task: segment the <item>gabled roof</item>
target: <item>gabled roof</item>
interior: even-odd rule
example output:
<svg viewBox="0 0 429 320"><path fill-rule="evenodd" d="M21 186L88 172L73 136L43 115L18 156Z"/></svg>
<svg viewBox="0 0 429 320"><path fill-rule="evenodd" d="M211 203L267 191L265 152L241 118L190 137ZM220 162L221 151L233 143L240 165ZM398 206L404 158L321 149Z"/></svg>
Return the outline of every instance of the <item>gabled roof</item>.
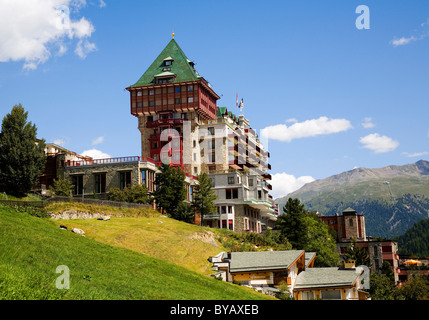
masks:
<svg viewBox="0 0 429 320"><path fill-rule="evenodd" d="M270 270L287 269L294 264L299 257L304 254L304 250L288 250L284 251L272 251L250 252L231 252L230 267L230 272L244 272L264 270Z"/></svg>
<svg viewBox="0 0 429 320"><path fill-rule="evenodd" d="M349 207L341 212L346 213L356 213L356 210L355 210L350 207Z"/></svg>
<svg viewBox="0 0 429 320"><path fill-rule="evenodd" d="M360 274L353 270L340 269L336 267L330 267L326 268L309 268L299 274L297 278L295 283L294 290L314 288L344 287L350 287L354 285Z"/></svg>
<svg viewBox="0 0 429 320"><path fill-rule="evenodd" d="M314 260L316 256L316 252L305 252L305 265L306 267Z"/></svg>
<svg viewBox="0 0 429 320"><path fill-rule="evenodd" d="M129 87L138 87L154 85L154 78L165 72L164 60L173 60L172 66L168 66L170 72L176 76L173 83L201 80L201 78L191 65L188 59L175 40L173 38L164 49L146 71L136 83Z"/></svg>

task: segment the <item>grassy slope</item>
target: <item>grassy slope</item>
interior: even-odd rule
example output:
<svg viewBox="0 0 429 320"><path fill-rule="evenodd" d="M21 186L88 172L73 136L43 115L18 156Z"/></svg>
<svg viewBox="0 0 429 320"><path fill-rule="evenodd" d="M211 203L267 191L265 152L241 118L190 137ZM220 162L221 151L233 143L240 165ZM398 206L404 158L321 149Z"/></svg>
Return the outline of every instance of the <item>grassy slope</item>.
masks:
<svg viewBox="0 0 429 320"><path fill-rule="evenodd" d="M217 246L192 238L194 234L202 234L206 229L198 226L178 221L170 218L162 217L124 217L120 218L112 217L110 221L90 220L58 220L57 223L67 226L70 229L75 227L84 230L87 237L91 238L103 243L128 249L177 264L191 270L205 274L213 273L210 265L207 259L225 250L224 248Z"/></svg>
<svg viewBox="0 0 429 320"><path fill-rule="evenodd" d="M44 219L36 218L9 208L0 207L0 299L190 299L228 299L263 299L267 297L250 290L213 279L168 262L129 250L100 243L92 239L59 229L57 223ZM55 282L58 276L55 269L60 265L67 265L70 270L70 290L59 290L55 288Z"/></svg>

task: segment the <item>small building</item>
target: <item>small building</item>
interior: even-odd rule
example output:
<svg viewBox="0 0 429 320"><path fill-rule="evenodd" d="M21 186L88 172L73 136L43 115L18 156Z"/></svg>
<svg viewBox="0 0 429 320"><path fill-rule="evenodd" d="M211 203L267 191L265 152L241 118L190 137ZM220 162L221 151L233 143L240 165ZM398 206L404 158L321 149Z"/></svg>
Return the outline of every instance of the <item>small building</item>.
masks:
<svg viewBox="0 0 429 320"><path fill-rule="evenodd" d="M356 272L355 268L347 269L342 269L335 267L328 267L326 268L309 268L299 274L297 278L293 289L294 293L294 298L297 300L313 300L317 299L326 300L367 300L368 296L366 292L359 290L361 286L360 279L361 272Z"/></svg>
<svg viewBox="0 0 429 320"><path fill-rule="evenodd" d="M212 276L220 277L225 281L232 282L239 281L241 284L253 287L273 287L279 285L282 281L288 284L291 295L293 290L298 274L307 268L313 267L316 253L305 253L304 250L284 250L282 251L239 252L231 252L229 253L223 252L214 257L210 257L209 261L213 263L213 270L219 271Z"/></svg>
<svg viewBox="0 0 429 320"><path fill-rule="evenodd" d="M362 269L356 269L353 261L348 261L345 268L332 267L324 268L314 268L316 253L302 250L285 250L283 251L241 252L222 252L208 260L213 263L213 270L218 271L211 276L222 278L223 281L234 282L238 281L242 284L255 288L278 290L276 287L282 282L287 282L290 294L297 300L313 300L317 299L326 300L368 300L369 294L361 290L362 285L360 278L363 273Z"/></svg>

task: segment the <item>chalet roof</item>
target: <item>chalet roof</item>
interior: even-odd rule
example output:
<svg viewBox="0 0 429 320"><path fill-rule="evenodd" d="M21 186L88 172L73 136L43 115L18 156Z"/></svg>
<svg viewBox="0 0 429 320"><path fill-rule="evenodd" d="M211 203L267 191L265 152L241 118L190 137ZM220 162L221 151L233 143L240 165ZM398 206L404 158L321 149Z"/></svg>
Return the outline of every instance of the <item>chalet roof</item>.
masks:
<svg viewBox="0 0 429 320"><path fill-rule="evenodd" d="M129 87L139 87L153 85L155 84L154 79L155 77L168 71L176 75L173 83L175 83L200 80L201 78L192 66L193 65L174 39L172 39L146 71L136 83ZM171 65L169 65L167 70L163 62L169 60L173 61Z"/></svg>
<svg viewBox="0 0 429 320"><path fill-rule="evenodd" d="M230 262L230 272L246 272L251 271L266 270L287 269L305 252L302 250L288 250L284 251L272 251L250 252L232 252Z"/></svg>
<svg viewBox="0 0 429 320"><path fill-rule="evenodd" d="M316 255L316 253L314 252L305 252L305 264L307 267L309 263L313 260Z"/></svg>
<svg viewBox="0 0 429 320"><path fill-rule="evenodd" d="M328 267L326 268L308 268L304 271L303 271L298 275L295 283L294 290L313 288L343 287L348 287L353 286L360 274L354 270L340 269L336 267Z"/></svg>

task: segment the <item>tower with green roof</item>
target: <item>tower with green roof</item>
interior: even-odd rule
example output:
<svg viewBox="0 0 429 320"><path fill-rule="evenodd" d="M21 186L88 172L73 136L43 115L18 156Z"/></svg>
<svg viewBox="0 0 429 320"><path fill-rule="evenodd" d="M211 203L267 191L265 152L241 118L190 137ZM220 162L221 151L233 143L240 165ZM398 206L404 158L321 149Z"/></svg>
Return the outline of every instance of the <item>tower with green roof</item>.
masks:
<svg viewBox="0 0 429 320"><path fill-rule="evenodd" d="M269 153L265 150L255 131L250 127L249 120L242 115L237 116L225 107L217 107L218 96L208 82L196 71L194 63L187 57L173 38L135 84L125 88L130 92L131 114L138 118L138 126L141 133L141 144L142 156L152 158L151 162L158 165L168 163L182 168L188 176L185 180L189 201L192 197L192 186L199 182L193 177L203 172L208 173L217 196L215 202L216 212L202 218L202 224L213 227L226 228L240 232L262 232L263 228L270 228L274 227L277 216L273 207L273 200L269 193L272 188L268 182L272 178L266 171L271 169L268 163ZM153 182L154 175L148 173L144 178Z"/></svg>
<svg viewBox="0 0 429 320"><path fill-rule="evenodd" d="M195 174L192 163L192 159L184 159L187 155L183 149L183 143L184 121L189 121L191 129L203 120L217 119L217 101L220 97L216 94L208 81L198 74L193 62L189 60L175 40L174 36L137 82L126 88L130 94L131 114L138 118L139 129L141 133L141 142L142 156L150 157L158 163L164 162L167 158L171 160L170 164L181 167L187 174ZM178 139L169 137L170 141L162 141L161 132L174 132Z"/></svg>

